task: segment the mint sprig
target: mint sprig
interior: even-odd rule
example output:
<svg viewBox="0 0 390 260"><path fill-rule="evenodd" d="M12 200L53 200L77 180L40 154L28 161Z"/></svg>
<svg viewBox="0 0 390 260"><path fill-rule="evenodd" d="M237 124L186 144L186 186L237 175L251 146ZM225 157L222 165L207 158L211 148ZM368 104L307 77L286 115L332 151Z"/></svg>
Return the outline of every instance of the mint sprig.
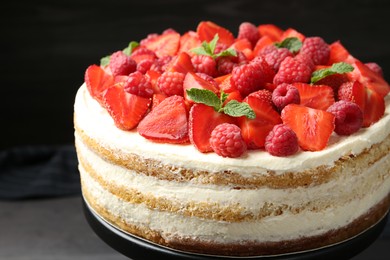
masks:
<svg viewBox="0 0 390 260"><path fill-rule="evenodd" d="M350 72L354 70L354 67L351 65L347 63L343 62L338 62L340 63L334 63L331 67L318 70L313 72L311 76L311 83L313 84L317 82L322 79L334 74L342 74Z"/></svg>
<svg viewBox="0 0 390 260"><path fill-rule="evenodd" d="M127 47L122 50L124 54L130 56L135 48L139 46L139 43L135 41L131 41ZM110 64L110 59L111 55L108 55L100 59L100 65L104 67Z"/></svg>
<svg viewBox="0 0 390 260"><path fill-rule="evenodd" d="M300 50L302 46L302 42L296 37L289 37L285 39L281 42L278 42L274 44L276 47L281 48L286 48L292 53L296 53Z"/></svg>
<svg viewBox="0 0 390 260"><path fill-rule="evenodd" d="M203 55L210 56L214 59L219 58L217 57L237 56L237 51L233 48L229 48L216 54L215 51L219 37L217 33L209 43L205 41L204 41L200 47L197 47L190 50L192 52L198 55Z"/></svg>
<svg viewBox="0 0 390 260"><path fill-rule="evenodd" d="M204 89L192 88L187 90L186 89L187 96L192 100L197 103L201 103L209 106L214 108L214 110L220 113L224 113L233 117L238 117L245 116L250 119L254 119L256 117L255 113L248 103L243 102L239 102L235 100L229 101L225 106L223 105L229 95L221 91L220 97L212 91Z"/></svg>

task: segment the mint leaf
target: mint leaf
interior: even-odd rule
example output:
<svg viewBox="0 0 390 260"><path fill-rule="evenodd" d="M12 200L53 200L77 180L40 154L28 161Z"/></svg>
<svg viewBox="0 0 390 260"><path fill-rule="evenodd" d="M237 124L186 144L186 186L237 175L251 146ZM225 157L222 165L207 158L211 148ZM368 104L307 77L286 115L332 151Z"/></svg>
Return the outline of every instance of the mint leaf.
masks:
<svg viewBox="0 0 390 260"><path fill-rule="evenodd" d="M187 92L188 97L192 100L197 103L201 103L212 107L218 112L221 108L222 104L220 98L212 91L204 89L192 88L185 91Z"/></svg>
<svg viewBox="0 0 390 260"><path fill-rule="evenodd" d="M213 39L208 45L210 49L210 53L213 54L214 54L215 49L218 41L219 40L219 36L220 35L216 34Z"/></svg>
<svg viewBox="0 0 390 260"><path fill-rule="evenodd" d="M108 65L109 65L110 59L110 55L109 55L107 56L106 56L100 59L100 65L104 67Z"/></svg>
<svg viewBox="0 0 390 260"><path fill-rule="evenodd" d="M139 43L135 41L131 41L128 46L128 48L127 46L124 50L123 48L123 52L127 55L130 56L135 48L139 46Z"/></svg>
<svg viewBox="0 0 390 260"><path fill-rule="evenodd" d="M210 53L209 53L202 47L196 47L198 48L194 48L190 50L192 52L198 55L202 55L211 56Z"/></svg>
<svg viewBox="0 0 390 260"><path fill-rule="evenodd" d="M256 114L255 113L249 105L248 103L243 102L239 102L235 100L230 100L223 108L223 112L228 115L235 117L238 117L245 116L250 119L252 119L256 118Z"/></svg>
<svg viewBox="0 0 390 260"><path fill-rule="evenodd" d="M343 62L338 62L340 63L334 63L330 68L326 68L318 70L313 72L311 78L311 83L313 84L326 77L335 74L342 74L350 72L354 70L354 67L351 65L347 63Z"/></svg>
<svg viewBox="0 0 390 260"><path fill-rule="evenodd" d="M214 59L218 57L234 56L238 56L237 55L236 51L232 48L230 48L221 52L217 54L214 53L218 42L219 38L218 34L216 34L213 39L208 44L205 40L202 44L201 47L197 47L190 50L192 52L198 55L203 55L210 56Z"/></svg>
<svg viewBox="0 0 390 260"><path fill-rule="evenodd" d="M214 58L219 57L223 57L232 56L236 57L237 55L237 53L235 49L233 48L229 48L225 50L215 55L214 54Z"/></svg>
<svg viewBox="0 0 390 260"><path fill-rule="evenodd" d="M296 37L289 37L283 40L283 41L279 43L275 43L275 46L279 48L287 48L290 52L295 53L299 51L302 46L302 42Z"/></svg>

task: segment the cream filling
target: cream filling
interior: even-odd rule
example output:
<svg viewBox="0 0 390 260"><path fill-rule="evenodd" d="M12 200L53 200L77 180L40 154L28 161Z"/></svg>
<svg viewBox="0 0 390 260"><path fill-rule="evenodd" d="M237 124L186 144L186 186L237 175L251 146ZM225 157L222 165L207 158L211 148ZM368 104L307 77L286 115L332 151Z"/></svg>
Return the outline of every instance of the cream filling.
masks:
<svg viewBox="0 0 390 260"><path fill-rule="evenodd" d="M390 113L389 96L386 100L387 105L385 114L381 120L370 127L362 129L355 134L345 137L332 135L327 148L321 151L313 152L306 152L302 151L292 156L286 157L275 157L263 151L258 150L254 151L249 151L245 156L238 158L224 158L214 153L200 153L192 144L180 145L157 143L152 142L140 136L135 130L131 131L123 131L117 128L112 119L104 108L90 96L85 84L83 84L77 94L74 108L76 117L76 124L92 138L103 146L124 153L136 154L145 158L150 158L158 160L165 164L193 169L197 169L214 172L229 170L238 172L244 176L249 176L256 172L256 174L263 173L270 170L280 173L287 171L302 171L323 165L331 165L343 155L354 154L358 154L364 150L381 141L390 134Z"/></svg>
<svg viewBox="0 0 390 260"><path fill-rule="evenodd" d="M148 228L160 232L167 241L177 236L221 243L239 242L243 240L266 241L275 241L295 239L299 238L303 233L306 236L313 236L322 234L328 231L342 227L348 224L366 212L373 206L382 200L389 193L390 183L390 178L384 179L382 183L376 187L366 191L364 197L351 200L349 203L339 204L329 207L317 212L308 210L304 210L297 214L286 212L278 216L271 216L258 220L239 222L233 222L217 221L209 219L204 219L196 217L189 217L173 212L153 210L149 208L144 204L134 204L126 202L102 188L98 182L91 178L82 166L79 166L83 185L88 191L98 205L106 209L112 214L119 217L127 223ZM389 157L385 157L367 169L367 174L373 174L384 169Z"/></svg>
<svg viewBox="0 0 390 260"><path fill-rule="evenodd" d="M221 207L234 207L238 206L244 210L243 214L252 214L255 216L259 214L263 206L271 204L275 206L291 206L295 208L306 207L315 207L319 208L332 206L336 204L343 204L355 199L363 198L366 194L373 193L381 186L387 187L387 191L390 191L390 179L388 170L390 167L390 155L386 155L378 163L358 174L352 174L353 169L344 169L344 171L339 173L339 177L323 184L309 187L302 187L286 189L273 189L265 187L257 189L233 189L228 186L220 186L208 184L202 184L191 182L180 182L161 180L152 176L148 176L140 174L120 166L114 165L104 160L88 148L76 134L76 142L80 155L84 159L97 175L109 184L135 190L140 193L157 198L166 199L177 205L196 203L208 203L211 205L217 205ZM386 182L382 183L385 178Z"/></svg>

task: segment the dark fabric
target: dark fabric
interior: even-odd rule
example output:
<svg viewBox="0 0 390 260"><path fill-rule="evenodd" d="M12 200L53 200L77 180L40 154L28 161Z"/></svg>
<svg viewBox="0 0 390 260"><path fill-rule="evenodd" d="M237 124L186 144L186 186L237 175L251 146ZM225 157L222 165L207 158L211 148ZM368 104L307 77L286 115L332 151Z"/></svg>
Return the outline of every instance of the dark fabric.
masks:
<svg viewBox="0 0 390 260"><path fill-rule="evenodd" d="M17 147L8 150L0 151L0 199L7 199L11 200L20 199L49 197L66 196L80 194L80 184L79 175L77 167L77 158L74 146L70 145L54 147L39 146Z"/></svg>

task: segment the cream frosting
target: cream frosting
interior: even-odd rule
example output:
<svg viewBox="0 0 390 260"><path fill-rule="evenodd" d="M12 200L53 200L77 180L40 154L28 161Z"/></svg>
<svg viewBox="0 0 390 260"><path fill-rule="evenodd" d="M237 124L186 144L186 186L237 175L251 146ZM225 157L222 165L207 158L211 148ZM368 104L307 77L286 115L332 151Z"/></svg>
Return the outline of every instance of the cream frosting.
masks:
<svg viewBox="0 0 390 260"><path fill-rule="evenodd" d="M128 131L124 131L117 128L112 119L105 109L95 100L90 96L85 83L78 90L74 107L77 125L91 137L105 147L125 153L136 154L145 158L152 158L160 161L165 164L188 168L205 170L211 172L217 172L227 170L236 171L243 175L248 175L264 173L270 170L276 173L282 173L286 171L302 171L316 167L321 165L332 166L336 160L345 155L353 154L357 154L370 147L374 144L380 142L390 134L390 99L388 95L386 98L386 110L382 119L378 122L368 128L363 128L353 135L343 137L333 134L330 139L328 145L324 150L312 152L308 151L301 151L292 156L286 157L275 157L261 150L248 151L245 155L239 158L225 158L213 153L201 153L191 144L180 145L161 143L156 143L148 140L139 135L136 130Z"/></svg>

